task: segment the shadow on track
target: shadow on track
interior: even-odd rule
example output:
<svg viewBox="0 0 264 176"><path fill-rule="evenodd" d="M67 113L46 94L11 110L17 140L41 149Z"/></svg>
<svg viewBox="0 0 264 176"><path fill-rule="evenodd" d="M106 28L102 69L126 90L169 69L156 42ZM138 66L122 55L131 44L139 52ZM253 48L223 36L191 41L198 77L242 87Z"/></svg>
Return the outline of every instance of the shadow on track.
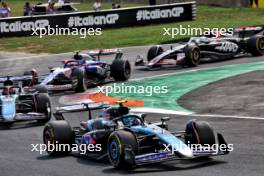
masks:
<svg viewBox="0 0 264 176"><path fill-rule="evenodd" d="M223 161L216 160L209 158L198 158L191 160L179 160L168 162L162 163L158 163L141 166L139 166L135 169L133 170L127 170L117 169L112 166L109 162L107 158L100 160L89 158L87 156L74 153L73 153L68 156L58 156L54 157L46 155L37 157L38 160L45 160L43 161L58 159L62 159L66 157L72 157L76 158L78 163L81 164L88 166L93 166L102 167L102 172L106 174L116 174L116 173L124 175L131 174L147 173L156 172L165 172L174 171L187 170L208 167L221 164L225 164L227 162Z"/></svg>
<svg viewBox="0 0 264 176"><path fill-rule="evenodd" d="M135 70L144 71L161 71L176 70L187 69L185 70L195 68L199 69L199 65L198 67L191 67L183 65L169 65L167 66L163 66L151 68L148 68L144 66L140 67L136 67ZM241 56L230 58L226 58L222 59L216 58L212 59L208 58L209 59L203 58L200 62L200 64L205 65L205 64L208 65L217 63L221 62L219 63L224 62L222 63L232 60L236 60L248 57L251 55L247 55L245 56Z"/></svg>
<svg viewBox="0 0 264 176"><path fill-rule="evenodd" d="M185 170L196 169L200 168L214 166L212 165L224 164L227 162L223 161L219 161L211 159L196 159L192 160L181 160L180 162L176 162L158 163L149 165L141 166L138 167L134 170L122 170L113 168L109 168L103 169L103 171L101 172L108 174L115 174L117 173L125 175L130 174L150 173L157 172L165 172L176 171Z"/></svg>

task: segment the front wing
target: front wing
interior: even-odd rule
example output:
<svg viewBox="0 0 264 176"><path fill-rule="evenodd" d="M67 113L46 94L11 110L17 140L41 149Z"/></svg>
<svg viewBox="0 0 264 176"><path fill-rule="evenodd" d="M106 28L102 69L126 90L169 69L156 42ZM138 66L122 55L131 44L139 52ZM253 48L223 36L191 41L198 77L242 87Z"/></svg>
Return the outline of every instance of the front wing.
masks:
<svg viewBox="0 0 264 176"><path fill-rule="evenodd" d="M74 86L71 84L57 85L53 85L50 84L46 85L46 86L49 91L57 91L70 90L74 89Z"/></svg>
<svg viewBox="0 0 264 176"><path fill-rule="evenodd" d="M225 150L224 151L219 149L217 151L215 150L208 150L208 148L204 147L198 149L192 149L193 156L191 157L186 157L177 155L177 152L166 151L162 151L154 153L151 153L139 155L135 155L130 146L125 146L125 148L124 152L126 160L132 164L141 165L155 163L170 161L176 160L193 159L200 157L209 157L214 156L225 155L229 153L229 151ZM225 144L227 147L227 144L222 135L221 134L217 134L218 138L218 145Z"/></svg>
<svg viewBox="0 0 264 176"><path fill-rule="evenodd" d="M17 113L15 117L12 120L8 121L10 120L6 120L0 116L0 123L7 123L20 121L24 121L39 120L47 118L47 116L43 113L39 113L31 112L29 113Z"/></svg>

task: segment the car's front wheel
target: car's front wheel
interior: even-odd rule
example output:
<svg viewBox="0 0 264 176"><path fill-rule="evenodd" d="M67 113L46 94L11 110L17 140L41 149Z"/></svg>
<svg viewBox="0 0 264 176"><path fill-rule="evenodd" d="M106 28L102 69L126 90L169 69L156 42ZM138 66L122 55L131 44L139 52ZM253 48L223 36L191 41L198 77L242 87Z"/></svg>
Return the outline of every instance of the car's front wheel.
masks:
<svg viewBox="0 0 264 176"><path fill-rule="evenodd" d="M188 144L199 144L203 146L205 145L207 146L211 146L215 144L216 143L215 134L213 129L209 124L209 123L202 121L191 120L187 123L186 128L185 142Z"/></svg>
<svg viewBox="0 0 264 176"><path fill-rule="evenodd" d="M109 160L114 167L124 169L131 169L135 168L135 161L134 157L138 150L138 145L136 137L131 131L121 130L112 133L109 137L107 146L108 156Z"/></svg>
<svg viewBox="0 0 264 176"><path fill-rule="evenodd" d="M150 62L151 61L156 57L162 53L164 52L162 51L164 51L162 47L158 45L154 45L156 46L152 46L148 51L147 56L147 61Z"/></svg>
<svg viewBox="0 0 264 176"><path fill-rule="evenodd" d="M36 111L39 113L44 113L46 117L47 118L38 120L38 122L45 123L43 122L48 122L51 118L52 114L51 113L51 104L50 99L47 93L38 93L40 94L36 94L35 99L36 97Z"/></svg>
<svg viewBox="0 0 264 176"><path fill-rule="evenodd" d="M116 81L125 81L129 79L131 74L131 66L128 60L119 59L115 59L111 65L111 75L115 80Z"/></svg>
<svg viewBox="0 0 264 176"><path fill-rule="evenodd" d="M73 70L72 77L74 77L77 81L77 86L76 84L75 92L85 92L87 88L85 79L85 75L84 70L77 68Z"/></svg>

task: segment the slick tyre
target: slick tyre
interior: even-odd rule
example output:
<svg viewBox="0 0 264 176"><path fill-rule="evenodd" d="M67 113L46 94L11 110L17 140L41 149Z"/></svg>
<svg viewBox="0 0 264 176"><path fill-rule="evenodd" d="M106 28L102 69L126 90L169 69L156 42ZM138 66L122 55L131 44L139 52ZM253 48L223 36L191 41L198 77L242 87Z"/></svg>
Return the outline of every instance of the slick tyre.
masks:
<svg viewBox="0 0 264 176"><path fill-rule="evenodd" d="M154 45L156 46L152 46L148 51L147 56L147 61L149 62L162 53L164 52L162 51L164 51L162 47L158 45Z"/></svg>
<svg viewBox="0 0 264 176"><path fill-rule="evenodd" d="M43 123L50 121L48 120L50 120L52 115L51 112L51 104L50 99L47 93L39 93L38 95L37 93L35 97L36 101L36 112L40 113L44 113L46 116L46 118L45 119L41 119L37 121Z"/></svg>
<svg viewBox="0 0 264 176"><path fill-rule="evenodd" d="M132 169L136 167L134 157L138 150L138 145L136 137L133 133L133 132L125 130L114 131L109 137L107 146L108 156L110 162L115 168L124 169ZM125 158L125 154L128 150L131 155L130 154L128 158L130 159Z"/></svg>
<svg viewBox="0 0 264 176"><path fill-rule="evenodd" d="M185 140L186 144L201 144L202 146L207 145L211 146L215 144L216 142L214 130L212 128L209 124L208 122L192 120L188 122L186 126L186 131Z"/></svg>
<svg viewBox="0 0 264 176"><path fill-rule="evenodd" d="M74 138L74 134L70 125L67 121L63 120L58 120L60 121L52 121L45 125L43 132L43 143L47 145L46 146L50 145L51 146L57 144L57 145L61 144L65 144L62 146L66 146L62 149L64 150L59 150L58 148L46 150L47 153L51 156L56 156L60 155L63 156L67 155L71 152L71 148L73 143Z"/></svg>
<svg viewBox="0 0 264 176"><path fill-rule="evenodd" d="M73 70L72 77L76 78L77 82L76 89L75 87L75 92L85 92L87 88L86 86L85 75L84 71L81 69L77 68Z"/></svg>
<svg viewBox="0 0 264 176"><path fill-rule="evenodd" d="M114 79L116 81L125 81L129 79L131 75L131 66L128 60L119 59L115 59L111 65L111 75Z"/></svg>
<svg viewBox="0 0 264 176"><path fill-rule="evenodd" d="M184 50L184 51L186 58L185 57L186 61L186 65L190 67L195 67L199 65L200 61L200 50L198 46L194 45L187 45L185 49Z"/></svg>
<svg viewBox="0 0 264 176"><path fill-rule="evenodd" d="M264 55L264 37L258 36L254 36L247 40L247 52L251 53L254 56L260 56Z"/></svg>

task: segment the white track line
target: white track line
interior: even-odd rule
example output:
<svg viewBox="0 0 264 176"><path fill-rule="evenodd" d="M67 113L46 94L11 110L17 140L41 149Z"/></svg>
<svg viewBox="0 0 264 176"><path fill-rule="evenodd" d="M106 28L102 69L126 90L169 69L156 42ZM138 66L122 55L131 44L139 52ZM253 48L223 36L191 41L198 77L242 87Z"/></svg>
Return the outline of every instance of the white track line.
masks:
<svg viewBox="0 0 264 176"><path fill-rule="evenodd" d="M129 111L135 113L148 113L161 114L176 115L183 115L185 116L193 114L190 112L186 112L180 111L170 110L155 108L142 107L140 108L133 108Z"/></svg>
<svg viewBox="0 0 264 176"><path fill-rule="evenodd" d="M171 110L162 109L154 108L148 108L142 107L144 108L133 108L132 107L131 112L138 113L146 113L163 114L171 115L182 116L200 117L205 117L222 118L240 119L253 120L264 120L264 117L258 117L242 116L226 115L208 114L196 114L191 112L187 112Z"/></svg>
<svg viewBox="0 0 264 176"><path fill-rule="evenodd" d="M255 120L264 120L264 117L258 117L242 116L226 115L209 114L189 114L189 116L200 117L206 117L221 118L225 118L240 119Z"/></svg>
<svg viewBox="0 0 264 176"><path fill-rule="evenodd" d="M134 108L130 110L132 111L130 112L137 113L146 113L163 114L171 115L182 116L200 117L205 117L222 118L240 119L255 120L264 120L264 117L258 117L242 116L226 115L208 114L196 114L191 112L187 112L171 110L162 109L154 108Z"/></svg>

